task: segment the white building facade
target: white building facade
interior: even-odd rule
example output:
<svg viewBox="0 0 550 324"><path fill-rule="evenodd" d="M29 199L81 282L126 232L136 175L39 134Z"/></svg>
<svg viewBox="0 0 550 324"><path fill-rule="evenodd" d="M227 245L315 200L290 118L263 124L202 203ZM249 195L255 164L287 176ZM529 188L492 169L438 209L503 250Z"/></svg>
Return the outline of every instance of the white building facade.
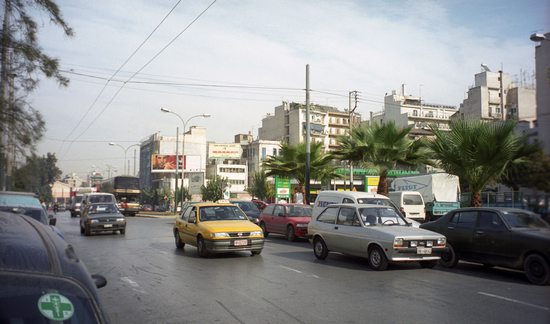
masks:
<svg viewBox="0 0 550 324"><path fill-rule="evenodd" d="M550 155L550 83L548 79L548 74L550 70L550 32L543 35L546 37L536 45L535 50L536 76L536 94L537 116L538 140L542 143L544 151L547 155Z"/></svg>

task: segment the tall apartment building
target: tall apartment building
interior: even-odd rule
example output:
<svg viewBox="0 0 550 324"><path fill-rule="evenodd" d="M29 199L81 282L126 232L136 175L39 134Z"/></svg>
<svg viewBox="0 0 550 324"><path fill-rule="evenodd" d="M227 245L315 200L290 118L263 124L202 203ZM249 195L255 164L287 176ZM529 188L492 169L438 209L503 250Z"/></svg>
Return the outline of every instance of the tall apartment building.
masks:
<svg viewBox="0 0 550 324"><path fill-rule="evenodd" d="M456 106L440 104L425 103L420 96L405 95L406 91L404 84L400 94L394 89L391 94L384 96L384 111L376 112L371 115L371 121L376 122L383 123L387 121L393 121L399 127L406 127L413 125L410 135L414 137L432 134L429 130L429 124L436 124L440 129L449 129L450 117L457 112Z"/></svg>
<svg viewBox="0 0 550 324"><path fill-rule="evenodd" d="M206 132L206 128L193 126L184 134L180 134L178 138L178 148L176 149L176 136L163 136L159 133L153 134L141 141L140 146L140 184L142 188L168 188L175 191L176 177L175 169L158 170L154 170L152 160L154 155L158 155L175 156L177 151L181 158L183 158L180 162L180 170L178 173L178 187L184 186L190 189L192 194L196 193L198 189L204 182L204 174L206 170L207 153ZM181 171L184 171L183 184L181 178Z"/></svg>
<svg viewBox="0 0 550 324"><path fill-rule="evenodd" d="M206 175L207 179L213 178L217 176L228 179L229 193L237 196L245 194L245 191L248 184L248 167L245 159L243 159L243 150L240 143L208 143L208 162L206 168Z"/></svg>
<svg viewBox="0 0 550 324"><path fill-rule="evenodd" d="M550 31L542 36L531 40L539 42L535 48L536 80L536 94L537 116L538 140L542 143L544 151L547 155L550 155L550 83L549 79L550 63Z"/></svg>
<svg viewBox="0 0 550 324"><path fill-rule="evenodd" d="M275 107L273 114L268 114L262 121L262 125L258 131L260 140L281 141L294 145L305 142L306 136L306 108L304 104L283 102L282 105ZM326 151L336 147L336 137L348 134L350 123L350 117L353 118L354 123L358 123L362 120L360 114L354 113L352 117L349 112L339 110L333 107L311 104L310 107L310 136L311 142L322 142Z"/></svg>
<svg viewBox="0 0 550 324"><path fill-rule="evenodd" d="M506 100L508 91L511 87L511 83L510 76L505 73L494 72L490 71L486 68L486 70L475 75L475 81L474 86L470 87L467 94L467 98L463 100L458 117L462 118L488 120L496 120L505 118L502 110L507 105ZM501 90L502 92L502 102L501 99Z"/></svg>

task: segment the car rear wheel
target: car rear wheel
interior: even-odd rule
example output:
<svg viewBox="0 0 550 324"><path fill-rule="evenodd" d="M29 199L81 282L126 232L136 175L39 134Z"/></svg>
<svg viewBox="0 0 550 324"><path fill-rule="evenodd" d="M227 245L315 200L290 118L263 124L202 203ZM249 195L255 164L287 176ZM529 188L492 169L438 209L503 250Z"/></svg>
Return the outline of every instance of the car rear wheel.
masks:
<svg viewBox="0 0 550 324"><path fill-rule="evenodd" d="M264 238L267 238L269 234L269 232L267 232L266 226L264 222L263 222L259 224L261 225L260 226L263 232Z"/></svg>
<svg viewBox="0 0 550 324"><path fill-rule="evenodd" d="M541 256L537 254L531 254L525 259L524 264L524 270L527 277L530 282L534 284L540 285L544 285L550 283L550 268L547 261Z"/></svg>
<svg viewBox="0 0 550 324"><path fill-rule="evenodd" d="M183 249L185 244L184 243L181 239L177 230L175 230L174 233L175 240L175 244L177 249Z"/></svg>
<svg viewBox="0 0 550 324"><path fill-rule="evenodd" d="M372 246L369 250L369 255L368 259L369 265L373 270L380 271L386 270L388 266L388 262L387 258L381 248L377 246Z"/></svg>
<svg viewBox="0 0 550 324"><path fill-rule="evenodd" d="M324 260L328 255L328 249L323 239L319 237L316 237L313 242L313 247L314 253L317 258L321 260Z"/></svg>
<svg viewBox="0 0 550 324"><path fill-rule="evenodd" d="M208 256L208 252L204 239L200 235L197 239L197 251L199 256L204 258Z"/></svg>
<svg viewBox="0 0 550 324"><path fill-rule="evenodd" d="M289 241L295 241L296 238L295 231L292 225L288 225L287 228L286 235L286 239Z"/></svg>
<svg viewBox="0 0 550 324"><path fill-rule="evenodd" d="M441 254L441 257L439 261L439 264L444 267L449 268L455 267L458 262L458 258L454 249L451 244L447 243L447 247L446 245L447 250Z"/></svg>
<svg viewBox="0 0 550 324"><path fill-rule="evenodd" d="M419 261L420 266L423 268L434 268L438 261L436 260L428 260L426 261Z"/></svg>

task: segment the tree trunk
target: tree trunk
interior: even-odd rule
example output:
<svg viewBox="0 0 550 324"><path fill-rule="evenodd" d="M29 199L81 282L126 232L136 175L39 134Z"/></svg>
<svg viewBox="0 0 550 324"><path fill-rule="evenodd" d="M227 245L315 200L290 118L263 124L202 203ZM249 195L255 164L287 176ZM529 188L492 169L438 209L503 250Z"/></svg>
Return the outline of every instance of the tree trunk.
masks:
<svg viewBox="0 0 550 324"><path fill-rule="evenodd" d="M479 191L473 191L472 194L470 204L471 207L480 207L482 206L481 197L481 192Z"/></svg>
<svg viewBox="0 0 550 324"><path fill-rule="evenodd" d="M379 182L377 190L377 193L386 196L388 196L388 187L387 178L388 170L386 169L384 169L380 171L379 176Z"/></svg>

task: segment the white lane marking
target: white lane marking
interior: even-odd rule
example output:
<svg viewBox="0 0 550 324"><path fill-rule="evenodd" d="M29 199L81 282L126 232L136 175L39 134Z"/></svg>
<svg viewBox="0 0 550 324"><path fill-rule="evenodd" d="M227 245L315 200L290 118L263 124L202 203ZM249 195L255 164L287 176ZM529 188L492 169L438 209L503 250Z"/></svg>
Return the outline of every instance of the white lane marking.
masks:
<svg viewBox="0 0 550 324"><path fill-rule="evenodd" d="M303 272L299 270L292 268L281 265L279 265L280 267L285 269L291 271L302 274ZM314 274L311 274L309 275L317 279L320 279L320 277Z"/></svg>
<svg viewBox="0 0 550 324"><path fill-rule="evenodd" d="M495 298L500 299L507 301L516 303L528 306L547 311L550 311L550 308L533 304L514 299L509 298L492 294L488 293L480 292L477 293L479 294Z"/></svg>
<svg viewBox="0 0 550 324"><path fill-rule="evenodd" d="M128 277L121 277L120 279L125 282L132 286L132 289L137 292L144 294L146 294L146 293L139 285L139 284Z"/></svg>

